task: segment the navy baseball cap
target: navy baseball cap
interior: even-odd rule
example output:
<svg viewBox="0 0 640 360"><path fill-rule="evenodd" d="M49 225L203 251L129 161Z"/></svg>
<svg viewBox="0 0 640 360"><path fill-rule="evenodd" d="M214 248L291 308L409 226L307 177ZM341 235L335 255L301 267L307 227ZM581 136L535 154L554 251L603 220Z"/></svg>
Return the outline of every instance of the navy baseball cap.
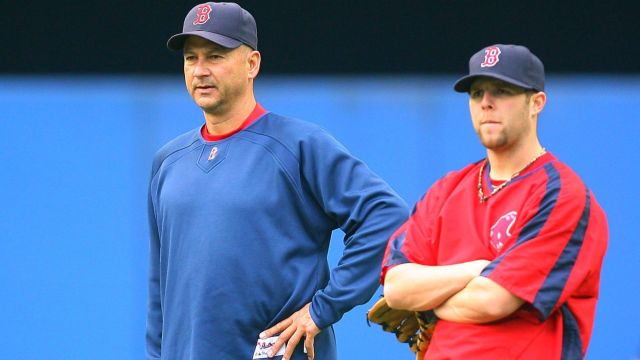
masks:
<svg viewBox="0 0 640 360"><path fill-rule="evenodd" d="M538 57L533 54L528 48L518 45L510 45L496 44L485 48L479 51L472 56L469 61L469 75L463 77L456 81L454 88L456 92L468 92L473 81L479 77L488 77L495 78L526 89L540 91L544 90L545 77L543 64Z"/></svg>
<svg viewBox="0 0 640 360"><path fill-rule="evenodd" d="M222 3L208 2L197 5L191 9L185 18L182 33L171 36L167 42L167 47L172 50L177 51L182 50L186 39L189 35L198 36L204 38L226 48L236 48L244 44L257 51L257 28L256 23L252 15L235 3Z"/></svg>

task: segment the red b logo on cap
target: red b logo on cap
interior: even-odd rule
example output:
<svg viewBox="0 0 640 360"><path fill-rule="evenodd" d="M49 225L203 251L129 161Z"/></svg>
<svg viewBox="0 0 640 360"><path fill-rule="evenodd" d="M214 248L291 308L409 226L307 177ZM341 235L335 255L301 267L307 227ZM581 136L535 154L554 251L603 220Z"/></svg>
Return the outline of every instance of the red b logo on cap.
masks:
<svg viewBox="0 0 640 360"><path fill-rule="evenodd" d="M194 20L193 25L200 25L206 23L210 18L210 13L212 10L211 5L207 4L203 4L198 6L195 22Z"/></svg>
<svg viewBox="0 0 640 360"><path fill-rule="evenodd" d="M484 67L492 67L498 63L499 61L499 55L501 54L501 50L497 47L489 47L485 49L485 55L484 62L479 66Z"/></svg>

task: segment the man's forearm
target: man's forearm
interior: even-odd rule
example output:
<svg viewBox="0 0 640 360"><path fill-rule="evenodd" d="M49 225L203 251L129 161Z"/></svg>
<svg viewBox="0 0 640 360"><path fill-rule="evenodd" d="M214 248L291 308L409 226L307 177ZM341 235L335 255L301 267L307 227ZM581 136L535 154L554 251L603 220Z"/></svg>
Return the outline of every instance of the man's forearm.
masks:
<svg viewBox="0 0 640 360"><path fill-rule="evenodd" d="M437 316L442 319L462 323L485 323L495 321L507 317L521 307L524 301L490 279L481 276L477 276L468 283L465 288L455 294L439 306L434 309Z"/></svg>
<svg viewBox="0 0 640 360"><path fill-rule="evenodd" d="M384 294L388 304L391 308L419 311L430 310L441 304L447 299L464 288L470 280L477 276L488 263L485 259L457 264L440 266L429 266L410 263L398 265L388 270L384 284Z"/></svg>

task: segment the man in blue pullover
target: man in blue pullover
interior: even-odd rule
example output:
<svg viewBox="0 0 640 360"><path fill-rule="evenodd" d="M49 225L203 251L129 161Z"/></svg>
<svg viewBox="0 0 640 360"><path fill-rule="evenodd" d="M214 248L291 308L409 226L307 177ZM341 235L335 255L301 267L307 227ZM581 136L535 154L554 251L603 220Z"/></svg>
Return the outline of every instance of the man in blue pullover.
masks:
<svg viewBox="0 0 640 360"><path fill-rule="evenodd" d="M336 347L332 325L354 306L367 302L377 288L378 272L388 236L409 216L407 206L388 185L326 132L315 125L268 112L255 100L252 84L259 72L261 56L257 49L257 31L253 16L236 4L210 2L195 6L186 16L182 33L172 36L166 44L170 49L183 52L185 81L188 92L204 113L204 125L175 138L159 150L154 158L149 190L150 253L149 300L146 338L148 359L206 359L229 360L266 358L336 360ZM326 261L331 232L338 227L344 231L344 252L337 266L330 270Z"/></svg>

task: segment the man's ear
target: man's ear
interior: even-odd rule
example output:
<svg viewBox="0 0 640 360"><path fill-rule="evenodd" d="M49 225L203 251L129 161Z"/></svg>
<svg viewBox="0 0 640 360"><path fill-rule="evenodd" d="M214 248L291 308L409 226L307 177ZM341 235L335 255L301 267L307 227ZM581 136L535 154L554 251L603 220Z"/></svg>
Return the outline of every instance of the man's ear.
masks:
<svg viewBox="0 0 640 360"><path fill-rule="evenodd" d="M538 115L544 108L546 104L546 95L544 92L540 91L541 92L534 93L531 97L530 106L531 112L532 110L532 115Z"/></svg>
<svg viewBox="0 0 640 360"><path fill-rule="evenodd" d="M255 50L251 50L247 55L248 75L249 78L252 79L256 78L259 72L260 68L261 60L261 56L260 52Z"/></svg>

